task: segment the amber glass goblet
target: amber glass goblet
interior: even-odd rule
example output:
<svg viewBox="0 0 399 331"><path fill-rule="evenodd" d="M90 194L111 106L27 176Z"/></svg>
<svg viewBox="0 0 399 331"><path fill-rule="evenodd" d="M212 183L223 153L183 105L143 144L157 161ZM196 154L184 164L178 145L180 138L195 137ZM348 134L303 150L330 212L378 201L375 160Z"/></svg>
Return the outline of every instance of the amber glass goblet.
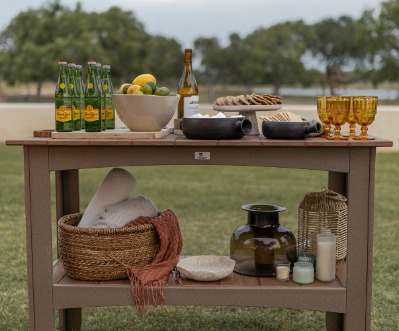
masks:
<svg viewBox="0 0 399 331"><path fill-rule="evenodd" d="M347 122L349 123L349 133L348 137L354 139L356 136L356 125L357 121L353 111L353 97L351 97L350 105L350 109Z"/></svg>
<svg viewBox="0 0 399 331"><path fill-rule="evenodd" d="M342 140L346 140L349 138L341 135L341 126L347 122L349 116L350 108L350 102L351 98L348 96L328 96L326 102L327 115L331 124L334 125L334 134L327 137L327 139Z"/></svg>
<svg viewBox="0 0 399 331"><path fill-rule="evenodd" d="M326 102L326 96L318 96L317 99L317 110L318 116L320 120L324 125L324 131L322 135L320 136L325 137L332 135L331 134L331 127L330 122L327 115Z"/></svg>
<svg viewBox="0 0 399 331"><path fill-rule="evenodd" d="M361 127L361 134L353 139L362 140L374 140L375 138L368 136L367 132L368 130L368 126L372 124L375 118L377 111L378 96L361 96L353 98L353 112L357 122Z"/></svg>

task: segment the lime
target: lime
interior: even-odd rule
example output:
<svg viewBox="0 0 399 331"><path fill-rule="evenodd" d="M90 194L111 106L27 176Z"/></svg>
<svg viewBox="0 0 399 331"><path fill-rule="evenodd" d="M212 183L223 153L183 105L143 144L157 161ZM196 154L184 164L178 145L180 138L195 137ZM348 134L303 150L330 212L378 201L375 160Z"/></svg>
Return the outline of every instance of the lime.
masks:
<svg viewBox="0 0 399 331"><path fill-rule="evenodd" d="M152 88L152 94L154 94L156 90L156 83L152 82L154 81L150 81L145 84L148 85Z"/></svg>
<svg viewBox="0 0 399 331"><path fill-rule="evenodd" d="M132 91L139 90L140 90L141 86L136 84L137 85L130 85L127 90L127 94L131 94L134 92Z"/></svg>
<svg viewBox="0 0 399 331"><path fill-rule="evenodd" d="M142 94L144 93L139 90L134 90L132 93L132 94L137 95L144 95Z"/></svg>
<svg viewBox="0 0 399 331"><path fill-rule="evenodd" d="M127 83L121 85L119 90L120 90L121 93L126 94L127 94L127 92L128 88L133 84Z"/></svg>
<svg viewBox="0 0 399 331"><path fill-rule="evenodd" d="M138 84L138 85L142 86L144 85L150 81L154 82L156 85L156 78L151 74L143 74L138 76L133 80L132 84Z"/></svg>
<svg viewBox="0 0 399 331"><path fill-rule="evenodd" d="M141 86L140 90L143 94L152 95L152 89L150 85L146 84L142 86Z"/></svg>
<svg viewBox="0 0 399 331"><path fill-rule="evenodd" d="M159 89L158 87L154 94L160 96L165 96L169 95L170 91L167 87L160 87Z"/></svg>

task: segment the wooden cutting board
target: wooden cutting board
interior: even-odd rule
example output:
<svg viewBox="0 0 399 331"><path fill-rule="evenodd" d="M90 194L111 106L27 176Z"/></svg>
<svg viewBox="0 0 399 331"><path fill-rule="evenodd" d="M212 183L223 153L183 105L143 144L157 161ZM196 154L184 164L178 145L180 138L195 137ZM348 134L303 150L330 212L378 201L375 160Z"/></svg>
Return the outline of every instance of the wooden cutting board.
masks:
<svg viewBox="0 0 399 331"><path fill-rule="evenodd" d="M160 139L170 134L170 132L167 128L160 131L152 132L135 132L125 129L118 128L116 129L108 130L100 132L85 132L84 130L69 132L61 132L51 131L51 138L56 139ZM49 136L47 131L43 129L43 131ZM36 132L35 136L38 136Z"/></svg>

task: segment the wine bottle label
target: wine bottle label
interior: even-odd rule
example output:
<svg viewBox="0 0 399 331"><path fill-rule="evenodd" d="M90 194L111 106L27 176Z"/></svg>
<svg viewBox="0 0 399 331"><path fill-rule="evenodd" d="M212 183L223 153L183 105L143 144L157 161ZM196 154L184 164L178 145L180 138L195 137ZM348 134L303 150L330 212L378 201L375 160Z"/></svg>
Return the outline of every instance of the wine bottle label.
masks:
<svg viewBox="0 0 399 331"><path fill-rule="evenodd" d="M197 95L191 95L193 96L185 97L184 98L184 117L190 117L195 114L198 114L199 112L199 96Z"/></svg>

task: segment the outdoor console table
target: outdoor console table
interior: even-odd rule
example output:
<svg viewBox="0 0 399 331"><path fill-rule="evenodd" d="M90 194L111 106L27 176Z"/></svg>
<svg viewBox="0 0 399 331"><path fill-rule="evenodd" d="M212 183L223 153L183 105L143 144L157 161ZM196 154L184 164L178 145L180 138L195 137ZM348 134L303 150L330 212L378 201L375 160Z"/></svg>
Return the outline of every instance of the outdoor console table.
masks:
<svg viewBox="0 0 399 331"><path fill-rule="evenodd" d="M53 261L50 172L56 171L56 209L57 217L80 211L79 186L79 169L124 166L161 165L228 165L294 168L328 171L328 188L347 196L348 201L348 241L346 261L338 264L336 281L329 283L316 282L309 285L299 285L292 282L281 283L272 278L249 277L234 273L222 281L201 283L187 280L181 287L173 283L165 289L166 305L202 305L280 307L298 309L325 311L327 330L370 330L371 320L371 307L374 181L376 147L391 147L393 142L378 138L370 141L333 141L322 138L311 138L304 140L268 140L261 136L246 136L241 140L218 141L189 140L181 136L170 135L160 139L123 140L107 139L102 140L34 138L6 141L7 145L22 145L24 149L28 280L29 298L29 330L51 330L55 328L54 309L60 310L60 330L79 330L81 322L81 307L132 305L129 281L90 282L74 280L65 275L61 261Z"/></svg>

